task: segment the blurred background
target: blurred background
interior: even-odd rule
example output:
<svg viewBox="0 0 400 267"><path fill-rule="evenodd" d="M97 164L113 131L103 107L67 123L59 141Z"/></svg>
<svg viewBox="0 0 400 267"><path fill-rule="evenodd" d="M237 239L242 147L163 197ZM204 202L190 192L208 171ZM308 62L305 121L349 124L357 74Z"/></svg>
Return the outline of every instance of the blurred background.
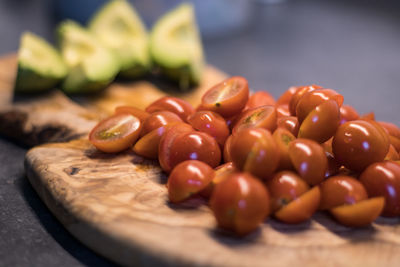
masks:
<svg viewBox="0 0 400 267"><path fill-rule="evenodd" d="M344 95L345 103L353 105L361 114L374 111L378 120L390 121L400 125L400 1L388 0L221 0L194 0L199 24L203 39L207 61L231 75L241 75L247 78L253 90L266 90L277 97L290 86L315 83L335 90ZM46 209L24 178L22 162L26 150L0 138L0 149L6 151L0 155L1 162L15 166L15 170L0 182L10 185L8 191L0 186L0 204L1 208L0 230L2 235L0 239L0 266L77 266L86 265L105 266L110 264L81 245L71 237ZM71 18L84 23L95 9L105 0L0 0L0 55L17 51L21 32L28 30L54 42L54 31L59 20ZM156 18L181 1L175 0L130 0L150 28ZM11 200L6 203L2 200L7 195Z"/></svg>

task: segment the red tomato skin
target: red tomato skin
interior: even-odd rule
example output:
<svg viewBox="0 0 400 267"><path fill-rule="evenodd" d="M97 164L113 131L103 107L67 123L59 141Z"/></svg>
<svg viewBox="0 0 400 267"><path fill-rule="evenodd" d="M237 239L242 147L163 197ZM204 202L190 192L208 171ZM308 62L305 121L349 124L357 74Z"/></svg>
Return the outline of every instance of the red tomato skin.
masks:
<svg viewBox="0 0 400 267"><path fill-rule="evenodd" d="M390 161L385 161L381 162L374 163L367 167L362 173L359 178L361 183L364 185L370 197L381 196L385 197L385 206L382 215L388 217L395 217L400 215L400 165L394 162Z"/></svg>
<svg viewBox="0 0 400 267"><path fill-rule="evenodd" d="M156 111L158 112L151 113L149 117L144 121L142 130L141 135L142 136L143 136L152 131L162 126L166 125L170 123L178 122L182 122L182 121L178 115L169 111Z"/></svg>
<svg viewBox="0 0 400 267"><path fill-rule="evenodd" d="M188 123L192 125L193 128L199 131L204 132L210 135L215 138L215 139L221 147L223 147L227 138L229 137L230 131L226 122L224 118L217 113L210 111L199 111L187 117Z"/></svg>
<svg viewBox="0 0 400 267"><path fill-rule="evenodd" d="M152 103L147 107L145 111L149 113L152 113L160 111L169 111L174 113L180 117L182 121L187 122L187 117L195 112L195 110L193 106L188 102L182 99L176 97L166 96L159 99Z"/></svg>
<svg viewBox="0 0 400 267"><path fill-rule="evenodd" d="M316 85L307 85L309 86L304 86L298 87L298 88L291 98L289 104L289 110L292 116L296 116L296 111L297 105L300 99L307 93L313 91L317 89L321 89L323 87Z"/></svg>
<svg viewBox="0 0 400 267"><path fill-rule="evenodd" d="M198 193L207 187L214 177L215 172L210 166L203 162L196 160L188 160L180 163L174 167L169 176L167 184L169 199L172 203L177 203L185 200L193 195Z"/></svg>
<svg viewBox="0 0 400 267"><path fill-rule="evenodd" d="M151 114L147 112L135 107L129 106L119 106L115 108L115 114L127 113L132 115L138 118L141 122L142 124L149 116Z"/></svg>
<svg viewBox="0 0 400 267"><path fill-rule="evenodd" d="M339 126L334 136L332 144L332 148L335 159L341 164L351 170L358 172L363 170L372 163L382 161L388 153L390 143L387 135L379 126L376 122L364 120L356 120L347 122Z"/></svg>
<svg viewBox="0 0 400 267"><path fill-rule="evenodd" d="M267 92L265 91L259 91L250 95L250 96L245 107L245 109L249 109L256 108L261 106L270 105L274 106L276 102L273 96Z"/></svg>
<svg viewBox="0 0 400 267"><path fill-rule="evenodd" d="M357 120L358 120L360 116L359 114L353 106L343 104L340 108L340 124L342 124L348 121Z"/></svg>
<svg viewBox="0 0 400 267"><path fill-rule="evenodd" d="M233 173L223 181L216 185L210 200L210 206L218 223L219 227L230 230L241 236L245 235L255 230L267 217L270 211L270 200L268 190L259 180L248 173Z"/></svg>
<svg viewBox="0 0 400 267"><path fill-rule="evenodd" d="M284 116L286 117L282 117L278 118L277 122L277 126L278 128L280 127L286 129L292 133L295 137L297 137L299 129L299 125L297 117L293 116Z"/></svg>
<svg viewBox="0 0 400 267"><path fill-rule="evenodd" d="M221 161L221 152L217 142L216 143L215 139L206 133L194 131L182 134L178 138L174 139L170 147L169 160L172 168L181 162L187 160L199 160L209 165L213 168L217 167Z"/></svg>

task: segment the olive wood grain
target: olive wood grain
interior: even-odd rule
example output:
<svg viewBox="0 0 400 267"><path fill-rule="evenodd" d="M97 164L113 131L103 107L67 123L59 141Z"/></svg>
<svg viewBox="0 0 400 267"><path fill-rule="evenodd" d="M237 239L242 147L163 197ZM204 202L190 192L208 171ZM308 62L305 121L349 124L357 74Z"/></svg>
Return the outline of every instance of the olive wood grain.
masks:
<svg viewBox="0 0 400 267"><path fill-rule="evenodd" d="M282 224L272 219L267 220L259 229L247 237L239 238L217 229L212 215L208 207L198 199L179 205L170 204L167 199L166 178L155 161L145 160L130 151L117 154L106 154L99 152L86 140L78 140L67 143L47 144L32 149L27 153L25 164L28 178L47 206L73 235L95 251L122 265L135 266L253 266L398 266L400 255L400 235L399 218L391 219L379 218L377 222L367 227L359 229L348 228L335 223L327 214L317 213L310 221L297 225Z"/></svg>
<svg viewBox="0 0 400 267"><path fill-rule="evenodd" d="M227 75L211 66L207 67L201 85L185 93L174 91L167 83L154 79L147 81L143 80L130 82L115 82L103 91L93 96L79 97L73 97L73 101L58 90L36 95L30 95L14 96L13 91L17 65L16 54L0 57L0 134L6 136L26 145L31 146L49 142L60 142L72 140L86 135L100 119L114 112L115 107L119 105L131 105L143 109L149 104L162 96L175 95L187 100L194 105L199 105L201 96L208 88L224 79Z"/></svg>

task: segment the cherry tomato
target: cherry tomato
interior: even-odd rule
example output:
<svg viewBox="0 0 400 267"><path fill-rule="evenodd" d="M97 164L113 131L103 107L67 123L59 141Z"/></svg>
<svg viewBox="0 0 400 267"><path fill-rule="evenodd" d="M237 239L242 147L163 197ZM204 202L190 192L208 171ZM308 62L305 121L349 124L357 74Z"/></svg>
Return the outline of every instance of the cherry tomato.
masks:
<svg viewBox="0 0 400 267"><path fill-rule="evenodd" d="M304 94L299 100L296 107L296 115L300 123L304 122L303 121L309 114L312 111L320 105L329 100L333 100L337 103L338 109L340 108L343 103L343 96L339 94L335 91L331 89L315 89L317 90L310 91Z"/></svg>
<svg viewBox="0 0 400 267"><path fill-rule="evenodd" d="M298 198L304 193L309 190L309 185L295 173L290 171L282 171L275 174L272 179L268 180L266 184L268 189L270 193L271 207L272 213L287 205L293 200Z"/></svg>
<svg viewBox="0 0 400 267"><path fill-rule="evenodd" d="M332 145L333 139L333 137L329 139L322 144L323 147L325 151L333 155Z"/></svg>
<svg viewBox="0 0 400 267"><path fill-rule="evenodd" d="M381 213L384 207L385 201L384 197L376 197L374 198L366 199L352 205L344 205L336 207L330 210L331 213L335 219L344 225L352 227L358 227L365 226L376 220L376 219Z"/></svg>
<svg viewBox="0 0 400 267"><path fill-rule="evenodd" d="M169 111L160 111L152 113L151 113L149 117L145 120L143 124L143 128L141 133L141 137L152 131L164 125L175 122L182 122L182 121L178 115Z"/></svg>
<svg viewBox="0 0 400 267"><path fill-rule="evenodd" d="M230 152L231 157L233 162L238 169L246 172L250 172L251 174L263 179L269 178L270 175L277 169L279 162L279 148L269 131L261 128L249 128L240 131L233 135Z"/></svg>
<svg viewBox="0 0 400 267"><path fill-rule="evenodd" d="M270 206L269 194L265 186L257 179L250 174L246 173L234 173L216 186L210 200L210 206L218 223L219 227L233 231L239 235L244 235L256 229L266 218L269 214Z"/></svg>
<svg viewBox="0 0 400 267"><path fill-rule="evenodd" d="M281 95L276 102L277 107L278 106L283 105L289 105L291 99L296 92L299 88L299 87L292 86Z"/></svg>
<svg viewBox="0 0 400 267"><path fill-rule="evenodd" d="M174 203L180 202L188 198L193 195L198 193L207 187L214 177L215 173L213 169L207 164L197 160L188 160L182 162L175 167L174 168L168 178L168 184L167 182L169 200Z"/></svg>
<svg viewBox="0 0 400 267"><path fill-rule="evenodd" d="M99 122L92 130L89 135L89 141L98 149L104 152L110 153L114 153L122 151L130 147L136 141L139 136L142 126L140 120L136 117L132 115L128 114L116 114L104 120Z"/></svg>
<svg viewBox="0 0 400 267"><path fill-rule="evenodd" d="M298 88L291 98L289 104L289 108L291 115L296 116L296 108L299 101L302 97L305 94L309 92L313 91L317 89L321 89L323 87L316 85L310 85L308 86L304 86L298 87Z"/></svg>
<svg viewBox="0 0 400 267"><path fill-rule="evenodd" d="M400 165L396 163L389 161L385 161L372 164L365 169L360 176L360 181L365 187L370 197L381 196L385 197L385 206L382 215L390 217L399 216L400 214Z"/></svg>
<svg viewBox="0 0 400 267"><path fill-rule="evenodd" d="M287 117L282 117L278 118L277 123L277 127L280 128L278 127L284 128L291 132L294 136L297 136L298 134L299 129L299 125L297 117L291 116L285 116Z"/></svg>
<svg viewBox="0 0 400 267"><path fill-rule="evenodd" d="M321 145L312 140L304 139L299 138L289 143L289 155L293 165L296 170L299 174L308 184L313 185L319 184L324 179L328 164L326 155L324 150Z"/></svg>
<svg viewBox="0 0 400 267"><path fill-rule="evenodd" d="M274 106L275 104L275 100L273 96L267 92L265 91L259 91L250 95L250 96L245 107L245 109L249 109L256 108L261 106L270 105Z"/></svg>
<svg viewBox="0 0 400 267"><path fill-rule="evenodd" d="M220 183L229 177L231 174L239 172L234 166L232 162L228 162L226 163L221 165L216 168L215 169L215 176L206 188L200 192L201 195L207 198L209 198L211 195L216 185Z"/></svg>
<svg viewBox="0 0 400 267"><path fill-rule="evenodd" d="M357 111L352 106L348 105L342 105L340 108L340 124L342 124L348 121L356 120L360 117Z"/></svg>
<svg viewBox="0 0 400 267"><path fill-rule="evenodd" d="M279 128L274 131L273 135L272 135L275 141L278 146L280 158L279 161L278 169L281 170L288 170L293 169L293 166L289 155L288 148L290 142L296 139L294 135L290 132L287 130L283 128Z"/></svg>
<svg viewBox="0 0 400 267"><path fill-rule="evenodd" d="M232 130L233 134L237 132L244 129L257 127L266 129L272 132L276 129L277 119L275 106L262 106L257 108L246 111L238 120Z"/></svg>
<svg viewBox="0 0 400 267"><path fill-rule="evenodd" d="M388 152L389 148L389 140L382 129L377 128L377 123L373 124L371 121L361 120L356 120L347 122L339 126L334 136L332 144L333 153L336 160L343 165L348 168L355 171L361 171L374 162L382 161Z"/></svg>
<svg viewBox="0 0 400 267"><path fill-rule="evenodd" d="M230 135L227 139L224 145L223 152L223 156L224 162L231 162L232 160L231 153L230 155L231 147L232 139L232 135Z"/></svg>
<svg viewBox="0 0 400 267"><path fill-rule="evenodd" d="M218 113L224 117L229 117L240 113L245 106L247 102L249 96L249 92L248 83L246 79L242 77L238 76L234 76L216 85L210 89L203 95L202 99L201 106L207 110L213 111Z"/></svg>
<svg viewBox="0 0 400 267"><path fill-rule="evenodd" d="M192 132L185 133L180 136L173 141L170 147L169 158L169 163L172 168L181 162L187 160L199 160L204 162L214 168L220 164L221 160L221 152L217 142L216 143L215 139L206 133L195 131L190 131Z"/></svg>
<svg viewBox="0 0 400 267"><path fill-rule="evenodd" d="M400 152L400 128L394 124L393 123L380 121L381 122L378 122L386 131L389 135L390 143L393 145L397 152Z"/></svg>
<svg viewBox="0 0 400 267"><path fill-rule="evenodd" d="M390 144L388 153L387 154L385 157L385 160L389 160L394 161L400 160L400 157L398 153L392 144Z"/></svg>
<svg viewBox="0 0 400 267"><path fill-rule="evenodd" d="M321 192L321 196L320 209L325 210L329 209L346 204L349 205L354 204L360 201L368 198L367 192L362 183L356 179L352 177L348 176L334 176L324 181L320 186Z"/></svg>
<svg viewBox="0 0 400 267"><path fill-rule="evenodd" d="M276 106L277 116L278 118L282 117L286 117L291 116L290 110L289 109L289 105L285 104L286 105L278 105Z"/></svg>
<svg viewBox="0 0 400 267"><path fill-rule="evenodd" d="M325 174L325 178L328 178L332 176L337 175L340 171L341 166L335 159L332 154L326 151L325 150L326 157L327 155L328 165Z"/></svg>
<svg viewBox="0 0 400 267"><path fill-rule="evenodd" d="M299 129L298 138L307 138L313 140L317 142L322 143L326 141L332 137L335 133L339 125L340 121L340 114L339 107L336 101L332 100L328 100L318 106L312 111L308 115L305 120L301 124Z"/></svg>
<svg viewBox="0 0 400 267"><path fill-rule="evenodd" d="M142 123L148 118L150 114L147 112L135 107L129 106L119 106L115 108L115 114L127 113L132 115L138 118L141 122Z"/></svg>
<svg viewBox="0 0 400 267"><path fill-rule="evenodd" d="M191 132L194 130L191 125L181 122L182 123L177 123L169 128L161 137L158 149L158 158L161 168L167 173L171 171L173 167L170 161L171 148L172 144L176 138L180 138L180 136L186 133Z"/></svg>
<svg viewBox="0 0 400 267"><path fill-rule="evenodd" d="M321 195L319 187L315 186L310 190L304 193L299 197L277 211L274 215L277 219L283 222L293 224L300 223L309 219L310 219L313 214L317 211L320 200Z"/></svg>
<svg viewBox="0 0 400 267"><path fill-rule="evenodd" d="M174 113L179 116L181 120L186 122L187 117L195 112L195 110L191 104L184 100L176 97L166 96L157 100L148 106L146 109L147 112L152 113L160 111L169 111Z"/></svg>
<svg viewBox="0 0 400 267"><path fill-rule="evenodd" d="M217 113L210 111L199 111L187 117L188 124L191 124L194 129L204 132L214 137L218 144L222 147L224 146L225 142L229 135L230 131L226 122L224 118Z"/></svg>

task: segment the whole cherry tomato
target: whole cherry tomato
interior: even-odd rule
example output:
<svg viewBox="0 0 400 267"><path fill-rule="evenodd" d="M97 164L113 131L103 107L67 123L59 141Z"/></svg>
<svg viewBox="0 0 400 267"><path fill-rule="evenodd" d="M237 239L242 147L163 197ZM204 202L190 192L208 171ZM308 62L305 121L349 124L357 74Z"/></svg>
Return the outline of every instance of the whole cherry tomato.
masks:
<svg viewBox="0 0 400 267"><path fill-rule="evenodd" d="M332 144L333 153L336 160L348 168L355 171L361 171L374 162L382 161L388 152L390 143L386 133L381 129L380 129L378 124L370 121L362 120L356 120L347 122L339 126L334 136Z"/></svg>
<svg viewBox="0 0 400 267"><path fill-rule="evenodd" d="M195 112L195 110L191 104L184 100L176 97L166 96L157 100L151 104L146 108L146 112L153 113L159 111L169 111L174 113L180 117L182 121L186 122L187 117Z"/></svg>
<svg viewBox="0 0 400 267"><path fill-rule="evenodd" d="M98 149L104 152L110 153L114 153L122 151L132 146L139 136L142 126L142 125L139 119L133 115L124 113L125 114L117 114L110 117L104 120L99 122L92 130L89 135L89 141Z"/></svg>
<svg viewBox="0 0 400 267"><path fill-rule="evenodd" d="M221 160L221 152L218 144L213 137L204 132L192 131L181 135L173 141L170 147L169 156L170 157L169 162L172 168L182 161L189 160L199 160L204 162L214 168L220 164Z"/></svg>
<svg viewBox="0 0 400 267"><path fill-rule="evenodd" d="M191 125L181 122L174 125L173 125L168 129L166 131L162 136L159 143L158 152L158 158L161 168L167 173L171 171L173 167L171 161L171 148L173 141L186 133L191 132L194 130Z"/></svg>
<svg viewBox="0 0 400 267"><path fill-rule="evenodd" d="M233 134L234 133L247 128L252 128L257 127L266 129L272 132L276 129L277 119L276 110L274 106L263 106L248 110L244 113L240 117L232 130Z"/></svg>
<svg viewBox="0 0 400 267"><path fill-rule="evenodd" d="M174 167L168 178L168 184L167 182L169 200L174 203L180 202L198 193L207 187L214 177L215 173L211 167L205 163L197 160L188 160L180 163Z"/></svg>
<svg viewBox="0 0 400 267"><path fill-rule="evenodd" d="M230 152L231 157L233 162L238 169L245 172L249 172L259 178L266 179L277 169L279 162L279 148L269 131L261 128L249 128L239 131L233 135Z"/></svg>
<svg viewBox="0 0 400 267"><path fill-rule="evenodd" d="M270 105L274 106L275 104L275 100L273 96L267 92L265 91L259 91L250 95L250 96L245 107L245 109L249 109L256 108L261 106Z"/></svg>
<svg viewBox="0 0 400 267"><path fill-rule="evenodd" d="M270 203L269 194L265 186L257 179L250 174L246 173L233 173L227 178L216 186L212 194L210 202L210 206L218 223L219 227L233 231L239 235L244 235L254 230L266 219L269 214L270 208Z"/></svg>
<svg viewBox="0 0 400 267"><path fill-rule="evenodd" d="M323 87L316 85L307 85L309 86L304 86L298 87L298 88L291 98L289 104L289 109L292 116L296 116L296 111L297 105L302 96L307 93L313 91L317 89L321 89Z"/></svg>
<svg viewBox="0 0 400 267"><path fill-rule="evenodd" d="M152 131L162 126L175 122L182 122L182 121L178 115L169 111L160 111L152 113L151 113L149 117L145 120L143 124L143 128L141 133L141 137Z"/></svg>
<svg viewBox="0 0 400 267"><path fill-rule="evenodd" d="M223 147L227 138L229 137L230 131L226 122L224 118L217 113L210 111L199 111L187 117L188 124L191 124L194 129L204 132L210 135L215 138L215 139L221 147Z"/></svg>
<svg viewBox="0 0 400 267"><path fill-rule="evenodd" d="M295 173L290 171L282 171L275 174L266 184L268 189L269 189L271 202L271 207L272 213L287 205L293 200L298 198L304 193L309 190L309 185Z"/></svg>
<svg viewBox="0 0 400 267"><path fill-rule="evenodd" d="M329 209L346 204L351 205L368 198L367 192L362 183L356 179L352 177L342 175L344 176L334 176L329 178L323 182L320 186L321 192L321 196L320 209L325 210Z"/></svg>
<svg viewBox="0 0 400 267"><path fill-rule="evenodd" d="M381 196L385 197L385 206L382 215L390 217L399 216L400 214L400 165L396 163L389 161L382 162L378 162L371 165L366 168L359 177L361 182L365 187L370 197Z"/></svg>
<svg viewBox="0 0 400 267"><path fill-rule="evenodd" d="M234 115L239 114L246 104L248 100L249 94L248 82L245 78L238 76L233 77L229 78L211 88L203 95L201 104L202 108L208 110L213 111L218 113L224 117L230 117Z"/></svg>
<svg viewBox="0 0 400 267"><path fill-rule="evenodd" d="M142 124L148 118L150 114L147 112L135 107L129 106L119 106L115 108L115 114L127 113L132 115L138 118L141 122Z"/></svg>
<svg viewBox="0 0 400 267"><path fill-rule="evenodd" d="M355 109L355 108L349 105L345 105L345 104L340 107L340 124L342 124L348 121L356 120L360 117L358 113Z"/></svg>
<svg viewBox="0 0 400 267"><path fill-rule="evenodd" d="M295 136L299 135L298 134L299 129L299 125L297 117L293 116L285 116L277 119L277 127L280 128L278 127L284 128L288 130Z"/></svg>
<svg viewBox="0 0 400 267"><path fill-rule="evenodd" d="M327 100L312 110L301 124L299 129L298 136L300 138L305 138L313 140L317 142L322 143L326 141L332 137L335 133L339 125L340 121L340 113L338 103L334 100Z"/></svg>
<svg viewBox="0 0 400 267"><path fill-rule="evenodd" d="M335 91L331 89L317 89L308 92L303 95L299 100L296 107L296 115L300 124L307 117L310 112L320 105L329 100L334 100L337 104L339 109L343 103L343 96L339 94Z"/></svg>
<svg viewBox="0 0 400 267"><path fill-rule="evenodd" d="M303 139L299 138L289 143L289 150L288 150L290 158L294 167L299 174L308 184L312 185L316 185L323 181L324 179L328 164L324 149L319 144L314 141L307 139Z"/></svg>
<svg viewBox="0 0 400 267"><path fill-rule="evenodd" d="M290 142L296 139L296 138L292 133L287 130L283 128L277 128L272 135L275 141L278 146L280 158L279 161L278 169L281 170L289 170L293 169L293 166L289 155L289 151L288 147Z"/></svg>

